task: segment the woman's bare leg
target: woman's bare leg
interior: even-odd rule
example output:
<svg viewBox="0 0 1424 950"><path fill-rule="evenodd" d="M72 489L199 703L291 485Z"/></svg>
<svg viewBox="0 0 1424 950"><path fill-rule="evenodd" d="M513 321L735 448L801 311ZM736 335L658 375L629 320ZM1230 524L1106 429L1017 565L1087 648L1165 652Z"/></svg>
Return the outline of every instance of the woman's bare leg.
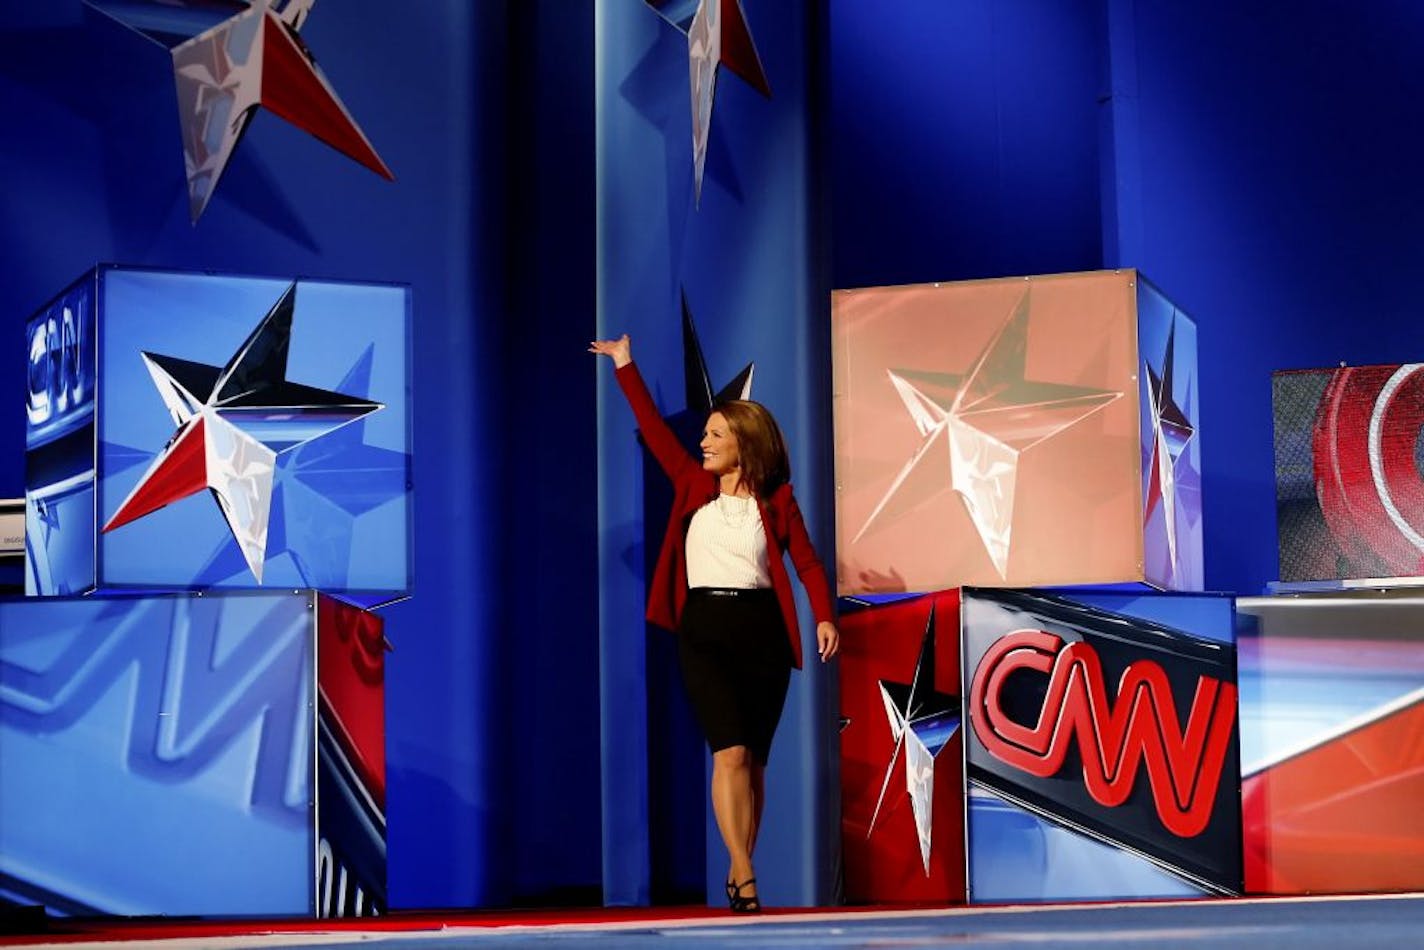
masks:
<svg viewBox="0 0 1424 950"><path fill-rule="evenodd" d="M712 805L718 828L728 852L731 864L729 879L739 885L755 876L750 853L755 839L758 810L754 794L753 773L757 771L746 746L734 746L714 752L711 791ZM750 897L756 893L755 886L741 890L741 896Z"/></svg>
<svg viewBox="0 0 1424 950"><path fill-rule="evenodd" d="M750 767L751 775L751 788L753 799L753 819L747 846L748 856L753 856L764 809L765 799L765 766L759 763L753 762Z"/></svg>

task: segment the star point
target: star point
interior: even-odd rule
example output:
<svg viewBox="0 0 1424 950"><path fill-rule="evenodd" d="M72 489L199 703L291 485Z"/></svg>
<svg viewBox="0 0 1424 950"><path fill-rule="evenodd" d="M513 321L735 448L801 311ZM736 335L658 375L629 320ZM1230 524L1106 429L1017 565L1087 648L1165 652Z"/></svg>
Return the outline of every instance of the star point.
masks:
<svg viewBox="0 0 1424 950"><path fill-rule="evenodd" d="M699 203L719 65L724 65L767 98L772 94L740 0L644 0L656 13L687 36L692 120L695 196Z"/></svg>
<svg viewBox="0 0 1424 950"><path fill-rule="evenodd" d="M681 295L681 303L686 410L704 419L719 402L738 399L750 399L756 363L749 363L724 386L720 390L713 391L710 373L699 339L685 291Z"/></svg>

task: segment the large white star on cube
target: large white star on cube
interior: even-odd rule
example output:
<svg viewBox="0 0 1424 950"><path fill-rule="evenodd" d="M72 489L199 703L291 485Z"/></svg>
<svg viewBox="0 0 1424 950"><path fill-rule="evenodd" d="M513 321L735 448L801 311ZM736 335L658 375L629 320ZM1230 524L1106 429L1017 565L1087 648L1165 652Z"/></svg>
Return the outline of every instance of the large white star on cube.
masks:
<svg viewBox="0 0 1424 950"><path fill-rule="evenodd" d="M145 352L140 355L177 429L134 488L104 524L103 532L111 531L205 488L210 489L255 579L261 584L266 549L274 473L279 455L328 434L384 407L378 403L285 380L297 286L292 283L223 368Z"/></svg>
<svg viewBox="0 0 1424 950"><path fill-rule="evenodd" d="M1007 578L1011 543L1016 478L1021 454L1120 398L1122 393L1025 379L1030 294L1027 288L1009 317L963 375L886 370L922 440L852 540L861 538L900 494L927 490L933 495L949 488L959 495L1000 578ZM914 504L926 498L899 499Z"/></svg>

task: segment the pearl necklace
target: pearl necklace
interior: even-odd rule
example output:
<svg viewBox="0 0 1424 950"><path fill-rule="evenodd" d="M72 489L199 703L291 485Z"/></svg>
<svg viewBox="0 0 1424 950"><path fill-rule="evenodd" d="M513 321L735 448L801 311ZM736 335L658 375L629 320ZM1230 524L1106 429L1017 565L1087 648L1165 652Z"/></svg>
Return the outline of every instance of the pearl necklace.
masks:
<svg viewBox="0 0 1424 950"><path fill-rule="evenodd" d="M740 529L746 526L756 511L754 498L749 497L743 498L720 493L714 503L720 518L726 527L733 529ZM725 500L730 498L734 500L728 504Z"/></svg>

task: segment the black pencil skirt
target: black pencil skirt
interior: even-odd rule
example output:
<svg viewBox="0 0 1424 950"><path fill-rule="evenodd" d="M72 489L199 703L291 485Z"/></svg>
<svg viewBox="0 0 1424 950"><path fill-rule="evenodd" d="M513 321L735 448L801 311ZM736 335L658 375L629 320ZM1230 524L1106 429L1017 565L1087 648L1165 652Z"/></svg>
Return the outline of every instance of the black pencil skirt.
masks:
<svg viewBox="0 0 1424 950"><path fill-rule="evenodd" d="M712 751L745 744L756 763L766 764L772 739L784 705L793 660L783 618L773 589L692 588L684 607L679 632L679 657L685 685L698 721Z"/></svg>

